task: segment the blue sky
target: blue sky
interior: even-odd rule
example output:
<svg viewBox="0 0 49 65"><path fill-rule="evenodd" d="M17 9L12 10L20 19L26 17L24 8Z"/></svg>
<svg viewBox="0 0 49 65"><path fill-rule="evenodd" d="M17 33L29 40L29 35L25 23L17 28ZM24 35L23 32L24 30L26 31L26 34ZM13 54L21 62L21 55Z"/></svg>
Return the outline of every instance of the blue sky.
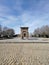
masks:
<svg viewBox="0 0 49 65"><path fill-rule="evenodd" d="M20 27L23 26L28 26L29 27L29 31L31 34L34 30L35 29L38 27L40 27L44 25L49 25L49 0L0 0L0 24L4 27L5 26L6 28L6 26L10 28L13 28L15 31L15 33L20 33Z"/></svg>

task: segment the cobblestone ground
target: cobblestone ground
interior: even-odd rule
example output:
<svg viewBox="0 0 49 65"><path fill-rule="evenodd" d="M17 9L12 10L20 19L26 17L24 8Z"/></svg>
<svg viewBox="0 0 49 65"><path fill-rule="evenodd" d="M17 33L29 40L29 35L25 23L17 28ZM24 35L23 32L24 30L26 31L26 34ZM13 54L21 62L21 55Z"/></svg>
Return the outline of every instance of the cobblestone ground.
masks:
<svg viewBox="0 0 49 65"><path fill-rule="evenodd" d="M18 44L10 43L12 44L7 44L3 43L5 44L0 44L0 65L49 65L49 44L48 43L44 44L39 43L41 44L36 43L38 44L35 43L30 44L32 43L29 44L25 43L26 44Z"/></svg>

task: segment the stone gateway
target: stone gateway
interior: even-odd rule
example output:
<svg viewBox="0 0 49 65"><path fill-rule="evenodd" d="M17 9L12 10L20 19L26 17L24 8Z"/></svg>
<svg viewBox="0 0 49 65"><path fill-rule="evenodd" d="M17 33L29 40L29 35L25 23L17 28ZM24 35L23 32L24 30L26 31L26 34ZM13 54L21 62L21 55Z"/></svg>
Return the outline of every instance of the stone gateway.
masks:
<svg viewBox="0 0 49 65"><path fill-rule="evenodd" d="M28 28L29 27L21 27L21 38L24 39L29 37Z"/></svg>

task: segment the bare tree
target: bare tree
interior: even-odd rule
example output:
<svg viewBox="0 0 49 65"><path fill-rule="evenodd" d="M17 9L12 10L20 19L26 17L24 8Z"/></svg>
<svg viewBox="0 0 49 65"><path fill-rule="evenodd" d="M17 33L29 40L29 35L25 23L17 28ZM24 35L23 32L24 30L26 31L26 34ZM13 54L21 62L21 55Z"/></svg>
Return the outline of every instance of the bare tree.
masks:
<svg viewBox="0 0 49 65"><path fill-rule="evenodd" d="M4 38L8 38L13 37L14 33L15 35L14 29L11 29L7 27L3 27L3 29L1 25L0 26L0 38L3 37Z"/></svg>
<svg viewBox="0 0 49 65"><path fill-rule="evenodd" d="M6 37L7 36L7 32L6 32L8 29L8 27L3 27L3 32L2 30L3 37Z"/></svg>
<svg viewBox="0 0 49 65"><path fill-rule="evenodd" d="M38 36L49 37L49 26L47 25L45 26L40 27L42 28L38 28L34 30L34 35Z"/></svg>
<svg viewBox="0 0 49 65"><path fill-rule="evenodd" d="M2 37L2 25L0 25L0 37Z"/></svg>
<svg viewBox="0 0 49 65"><path fill-rule="evenodd" d="M9 30L8 29L8 27L3 27L3 31Z"/></svg>
<svg viewBox="0 0 49 65"><path fill-rule="evenodd" d="M2 26L0 24L0 31L2 31Z"/></svg>
<svg viewBox="0 0 49 65"><path fill-rule="evenodd" d="M13 36L15 33L13 29L10 29L6 30L6 35L9 37L13 37Z"/></svg>
<svg viewBox="0 0 49 65"><path fill-rule="evenodd" d="M38 27L36 30L35 28L34 35L38 37L39 36L41 31L40 30Z"/></svg>

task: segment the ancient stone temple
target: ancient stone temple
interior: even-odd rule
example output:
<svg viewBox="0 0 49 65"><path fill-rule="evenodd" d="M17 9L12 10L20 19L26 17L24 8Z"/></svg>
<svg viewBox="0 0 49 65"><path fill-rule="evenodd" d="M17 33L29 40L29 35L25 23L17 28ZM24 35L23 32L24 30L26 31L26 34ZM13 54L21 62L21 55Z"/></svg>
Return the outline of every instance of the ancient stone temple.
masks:
<svg viewBox="0 0 49 65"><path fill-rule="evenodd" d="M29 27L21 27L21 37L22 39L27 38L29 37L28 28Z"/></svg>

